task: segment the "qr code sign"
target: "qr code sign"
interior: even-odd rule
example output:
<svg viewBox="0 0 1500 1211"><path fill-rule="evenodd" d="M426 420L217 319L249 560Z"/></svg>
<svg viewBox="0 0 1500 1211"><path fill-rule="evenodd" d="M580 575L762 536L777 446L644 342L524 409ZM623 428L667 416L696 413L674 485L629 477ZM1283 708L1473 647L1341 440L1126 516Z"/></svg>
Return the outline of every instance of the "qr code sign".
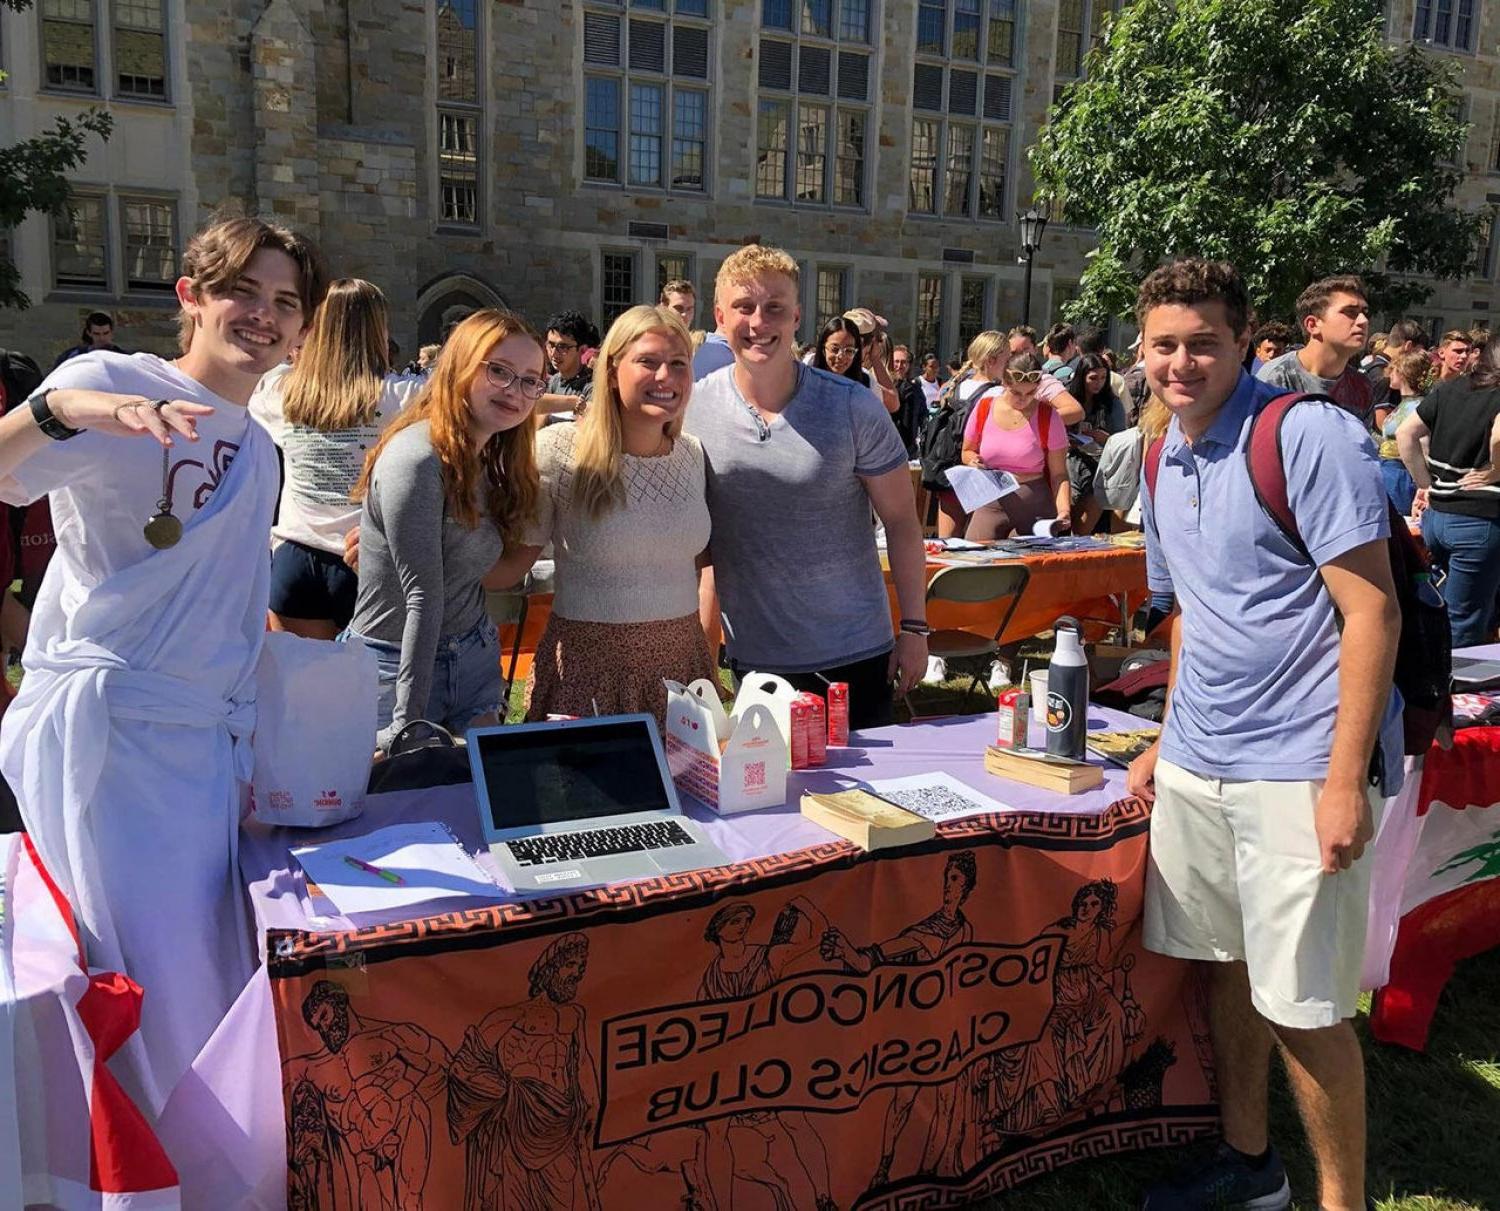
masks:
<svg viewBox="0 0 1500 1211"><path fill-rule="evenodd" d="M763 760L755 762L747 762L744 767L744 785L747 790L762 790L766 788L766 764Z"/></svg>
<svg viewBox="0 0 1500 1211"><path fill-rule="evenodd" d="M974 813L976 803L943 786L926 787L879 791L881 797L929 820L940 821L956 816Z"/></svg>

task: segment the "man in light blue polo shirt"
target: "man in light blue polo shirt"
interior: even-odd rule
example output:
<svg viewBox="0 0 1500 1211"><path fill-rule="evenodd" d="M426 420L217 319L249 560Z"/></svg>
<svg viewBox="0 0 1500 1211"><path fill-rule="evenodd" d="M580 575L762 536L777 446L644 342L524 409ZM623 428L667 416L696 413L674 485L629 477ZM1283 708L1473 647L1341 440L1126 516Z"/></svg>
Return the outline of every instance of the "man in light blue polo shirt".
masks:
<svg viewBox="0 0 1500 1211"><path fill-rule="evenodd" d="M1158 953L1211 962L1211 1015L1225 1142L1208 1168L1151 1190L1146 1208L1244 1207L1272 1211L1291 1205L1286 1174L1267 1137L1267 1081L1272 1041L1279 1042L1318 1168L1322 1208L1346 1211L1364 1207L1365 1123L1362 1054L1352 1027L1364 944L1370 860L1362 857L1382 794L1371 773L1393 794L1400 777L1400 718L1391 683L1400 622L1387 553L1387 509L1375 454L1355 419L1333 404L1302 403L1290 411L1280 434L1290 502L1310 564L1256 503L1245 455L1253 417L1281 389L1256 381L1241 369L1249 338L1247 292L1231 265L1184 259L1157 269L1142 284L1137 310L1150 389L1173 410L1154 493L1142 490L1150 589L1174 592L1183 612L1173 625L1171 690L1162 739L1130 769L1131 791L1154 797L1144 939Z"/></svg>

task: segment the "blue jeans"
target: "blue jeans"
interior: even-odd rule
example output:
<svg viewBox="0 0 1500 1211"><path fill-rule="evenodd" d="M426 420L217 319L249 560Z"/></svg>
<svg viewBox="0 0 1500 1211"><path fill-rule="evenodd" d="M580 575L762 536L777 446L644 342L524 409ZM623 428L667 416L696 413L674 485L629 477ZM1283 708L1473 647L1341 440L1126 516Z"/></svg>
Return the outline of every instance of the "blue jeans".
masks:
<svg viewBox="0 0 1500 1211"><path fill-rule="evenodd" d="M497 628L487 617L465 634L440 638L434 664L430 692L425 707L405 721L409 723L419 718L439 724L459 736L476 717L492 712L503 720L506 708L506 692L499 665L500 653ZM401 645L376 641L347 628L339 639L360 641L376 654L378 673L378 726L383 734L391 723L396 697L396 684L401 662Z"/></svg>
<svg viewBox="0 0 1500 1211"><path fill-rule="evenodd" d="M1422 516L1422 536L1433 560L1447 574L1441 590L1449 613L1454 649L1486 643L1493 624L1493 616L1497 591L1500 587L1500 520L1443 512L1430 507Z"/></svg>
<svg viewBox="0 0 1500 1211"><path fill-rule="evenodd" d="M1380 459L1380 467L1387 495L1402 516L1410 516L1412 509L1416 487L1414 481L1403 463L1398 459Z"/></svg>

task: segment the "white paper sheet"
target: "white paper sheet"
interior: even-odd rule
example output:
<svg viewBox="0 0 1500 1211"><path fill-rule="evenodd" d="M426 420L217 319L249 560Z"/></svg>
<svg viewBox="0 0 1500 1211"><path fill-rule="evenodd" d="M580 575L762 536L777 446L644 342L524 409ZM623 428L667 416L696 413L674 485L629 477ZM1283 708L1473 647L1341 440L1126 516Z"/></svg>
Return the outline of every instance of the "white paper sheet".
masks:
<svg viewBox="0 0 1500 1211"><path fill-rule="evenodd" d="M1019 484L1013 475L1008 472L965 466L955 466L947 470L948 480L964 511L971 513L988 504L1018 490Z"/></svg>
<svg viewBox="0 0 1500 1211"><path fill-rule="evenodd" d="M504 893L441 823L414 823L387 827L367 834L295 848L291 851L310 880L345 915L403 907L441 899L471 895L494 899ZM403 877L404 885L395 884L345 862L348 855Z"/></svg>
<svg viewBox="0 0 1500 1211"><path fill-rule="evenodd" d="M867 785L873 793L937 823L971 815L1017 810L1010 806L981 793L946 772L935 772L871 782Z"/></svg>

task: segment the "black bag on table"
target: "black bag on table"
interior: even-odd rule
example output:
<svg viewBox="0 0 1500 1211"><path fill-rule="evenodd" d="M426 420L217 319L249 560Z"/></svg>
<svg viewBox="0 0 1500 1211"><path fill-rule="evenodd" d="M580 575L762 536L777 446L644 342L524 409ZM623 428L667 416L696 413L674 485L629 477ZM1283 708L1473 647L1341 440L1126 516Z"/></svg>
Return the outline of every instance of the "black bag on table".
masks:
<svg viewBox="0 0 1500 1211"><path fill-rule="evenodd" d="M405 726L392 742L387 757L373 765L367 787L368 794L459 784L473 780L467 750L443 726L417 719Z"/></svg>

